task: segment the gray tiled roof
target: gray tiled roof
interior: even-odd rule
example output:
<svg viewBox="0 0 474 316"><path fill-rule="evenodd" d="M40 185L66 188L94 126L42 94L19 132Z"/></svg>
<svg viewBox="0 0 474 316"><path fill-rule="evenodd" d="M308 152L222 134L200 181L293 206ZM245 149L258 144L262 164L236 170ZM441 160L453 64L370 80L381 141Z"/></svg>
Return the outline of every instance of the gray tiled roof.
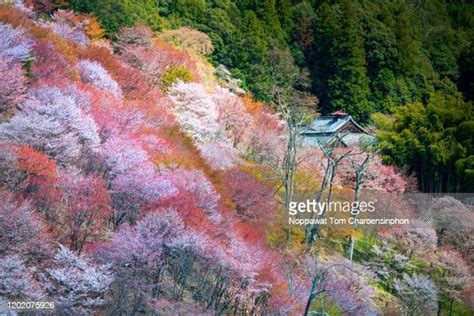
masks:
<svg viewBox="0 0 474 316"><path fill-rule="evenodd" d="M350 115L346 115L344 116L321 116L315 119L311 124L304 128L301 132L304 138L304 143L314 146L323 146L333 141L342 127L348 122L351 121L361 132L350 132L343 135L339 134L342 143L347 146L360 145L363 143L373 142L375 138L367 132L359 125L354 121Z"/></svg>
<svg viewBox="0 0 474 316"><path fill-rule="evenodd" d="M309 133L313 132L322 133L327 132L331 133L335 132L347 122L351 120L351 116L347 115L347 116L338 117L332 116L322 116L317 118L309 125L305 131Z"/></svg>

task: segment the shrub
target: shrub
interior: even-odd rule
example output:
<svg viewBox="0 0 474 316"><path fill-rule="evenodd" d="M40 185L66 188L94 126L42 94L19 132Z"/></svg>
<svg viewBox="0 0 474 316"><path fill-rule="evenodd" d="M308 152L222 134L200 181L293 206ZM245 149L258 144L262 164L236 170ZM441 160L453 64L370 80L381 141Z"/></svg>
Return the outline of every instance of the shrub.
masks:
<svg viewBox="0 0 474 316"><path fill-rule="evenodd" d="M162 89L166 92L169 91L170 87L179 81L188 82L192 81L193 79L192 73L185 67L183 66L173 66L166 69L161 78L160 81Z"/></svg>
<svg viewBox="0 0 474 316"><path fill-rule="evenodd" d="M160 37L166 41L174 44L180 48L184 51L194 54L199 55L207 55L211 54L214 50L211 39L207 34L196 30L185 27L174 30L168 30L159 35Z"/></svg>
<svg viewBox="0 0 474 316"><path fill-rule="evenodd" d="M152 30L148 27L142 24L130 27L122 27L119 32L117 36L117 44L119 48L125 47L127 45L135 45L145 47L149 47L153 44L154 34Z"/></svg>

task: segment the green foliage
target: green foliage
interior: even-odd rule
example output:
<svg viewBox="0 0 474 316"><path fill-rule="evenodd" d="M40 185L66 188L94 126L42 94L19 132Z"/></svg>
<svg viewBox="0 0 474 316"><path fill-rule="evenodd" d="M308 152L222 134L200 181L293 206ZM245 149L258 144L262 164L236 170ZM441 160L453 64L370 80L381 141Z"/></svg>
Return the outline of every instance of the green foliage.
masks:
<svg viewBox="0 0 474 316"><path fill-rule="evenodd" d="M472 87L461 69L460 64L467 63L465 70L473 63L467 52L472 42L472 13L463 13L466 20L453 27L452 21L456 16L444 1L414 2L390 2L374 0L357 3L343 0L341 1L322 1L316 11L314 34L315 40L311 50L306 54L313 71L314 88L320 99L323 111L327 113L340 109L347 111L360 120L365 121L374 111L391 112L396 106L417 102L426 102L443 79L460 83L460 87L467 93ZM454 5L455 14L460 14Z"/></svg>
<svg viewBox="0 0 474 316"><path fill-rule="evenodd" d="M459 96L447 96L439 92L432 95L426 106L420 103L409 104L396 109L394 118L389 125L387 119L374 118L379 124L380 131L378 135L380 141L379 146L386 162L408 168L410 172L415 172L418 176L420 187L425 192L469 191L472 187L472 177L473 159L469 157L473 156L473 110L472 103L463 101Z"/></svg>
<svg viewBox="0 0 474 316"><path fill-rule="evenodd" d="M336 303L332 301L328 298L323 296L323 297L316 299L313 303L310 308L311 312L309 315L323 315L340 316L344 315L344 312Z"/></svg>
<svg viewBox="0 0 474 316"><path fill-rule="evenodd" d="M100 22L102 26L107 32L109 36L113 33L118 31L121 26L131 26L140 23L148 24L153 30L159 30L166 27L166 21L160 15L160 8L158 2L151 0L116 0L112 1L108 0L70 0L69 2L71 7L76 11L81 12L93 12Z"/></svg>
<svg viewBox="0 0 474 316"><path fill-rule="evenodd" d="M367 74L365 54L363 44L363 33L359 6L351 1L347 1L340 4L332 5L325 3L321 5L316 14L314 53L315 54L313 70L316 90L322 105L327 112L332 112L336 110L343 110L351 114L358 120L367 121L371 106L368 99L370 91Z"/></svg>
<svg viewBox="0 0 474 316"><path fill-rule="evenodd" d="M463 184L462 185L465 192L474 192L474 155L470 155L470 156L466 158L460 159L455 163L456 172L456 176L459 178L459 182ZM474 133L470 134L474 136Z"/></svg>
<svg viewBox="0 0 474 316"><path fill-rule="evenodd" d="M360 238L356 239L354 246L354 258L359 261L366 260L370 260L372 248L377 245L379 241L377 234L365 234Z"/></svg>
<svg viewBox="0 0 474 316"><path fill-rule="evenodd" d="M69 5L77 11L89 11L99 18L109 36L121 26L134 24L139 22L148 24L155 30L187 26L208 34L216 48L210 58L215 63L222 63L238 78L243 81L243 88L250 90L259 100L270 101L272 97L272 80L270 62L272 50L286 51L293 56L295 64L311 70L312 90L319 98L322 112L329 113L335 110L347 111L364 124L374 112L391 113L397 106L419 102L426 104L431 94L447 81L456 84L466 98L472 99L474 95L472 80L474 65L473 51L474 3L464 0L447 3L441 0L425 1L394 1L372 0L367 1L333 0L314 1L266 0L176 0L144 0L71 0ZM308 91L307 87L294 87L298 90Z"/></svg>
<svg viewBox="0 0 474 316"><path fill-rule="evenodd" d="M163 91L167 92L171 86L179 81L188 82L193 80L193 78L192 74L190 70L183 66L174 66L166 69L160 79L160 83L163 90Z"/></svg>

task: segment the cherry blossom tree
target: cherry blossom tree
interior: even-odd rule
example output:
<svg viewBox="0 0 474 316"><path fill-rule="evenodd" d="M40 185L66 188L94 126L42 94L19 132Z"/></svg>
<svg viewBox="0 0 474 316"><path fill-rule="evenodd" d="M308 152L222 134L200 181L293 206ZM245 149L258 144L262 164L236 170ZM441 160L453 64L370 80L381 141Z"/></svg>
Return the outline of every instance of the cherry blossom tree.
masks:
<svg viewBox="0 0 474 316"><path fill-rule="evenodd" d="M111 191L112 205L115 211L112 220L115 227L122 223L125 219L132 220L136 219L145 206L150 203L155 203L173 196L176 194L176 189L172 183L165 177L160 175L154 165L150 160L149 156L140 145L138 141L127 135L113 136L105 143L102 149L101 154L108 169L107 178L111 185L112 193Z"/></svg>
<svg viewBox="0 0 474 316"><path fill-rule="evenodd" d="M119 31L117 35L117 44L119 48L126 48L126 46L131 45L141 46L146 48L150 47L153 43L155 35L152 30L148 27L142 24L137 24L139 25L122 27Z"/></svg>
<svg viewBox="0 0 474 316"><path fill-rule="evenodd" d="M43 22L43 25L50 28L55 34L59 35L63 38L74 42L81 45L85 45L89 43L89 39L84 30L85 25L83 21L73 12L68 10L58 10L52 15L52 20L47 22Z"/></svg>
<svg viewBox="0 0 474 316"><path fill-rule="evenodd" d="M183 244L182 240L171 249L171 257L168 261L167 270L173 277L178 286L177 290L172 293L177 298L181 298L184 290L194 285L193 299L198 303L213 309L218 313L230 310L237 312L258 312L265 305L268 292L269 284L256 280L264 256L258 247L251 247L241 239L238 235L230 233L230 238L228 243L223 244L218 241L207 238L194 231Z"/></svg>
<svg viewBox="0 0 474 316"><path fill-rule="evenodd" d="M61 172L59 181L59 185L63 195L62 201L65 208L60 214L63 218L65 234L70 245L70 248L80 253L86 243L91 241L98 237L100 229L104 227L106 218L110 215L109 205L110 201L106 187L105 181L101 178L94 174L84 175L80 170L73 168L69 168Z"/></svg>
<svg viewBox="0 0 474 316"><path fill-rule="evenodd" d="M51 240L43 223L29 201L17 201L11 192L0 190L0 199L2 202L0 205L0 297L19 300L37 300L44 297L43 286L39 284L34 275L35 269L49 257L51 250L50 246Z"/></svg>
<svg viewBox="0 0 474 316"><path fill-rule="evenodd" d="M2 0L1 2L9 4L12 4L14 7L19 9L27 13L32 13L32 10L26 6L25 5L22 0Z"/></svg>
<svg viewBox="0 0 474 316"><path fill-rule="evenodd" d="M108 265L103 265L95 264L91 259L81 255L77 255L60 244L60 247L54 258L52 265L47 271L45 278L49 285L47 289L50 295L55 301L55 308L62 313L80 315L89 315L105 304L105 295L108 291L113 278Z"/></svg>
<svg viewBox="0 0 474 316"><path fill-rule="evenodd" d="M435 226L438 234L440 245L452 245L462 253L464 253L469 256L469 260L473 259L474 240L472 233L474 226L474 218L472 215L472 209L473 208L450 196L446 196L433 199L424 212L423 217L427 220L431 221Z"/></svg>
<svg viewBox="0 0 474 316"><path fill-rule="evenodd" d="M236 310L249 310L256 305L265 303L263 299L270 285L256 280L258 270L265 260L260 248L251 246L243 241L238 235L232 234L225 245L194 229L185 225L182 217L172 209L168 208L148 215L137 222L135 226L123 225L115 234L111 242L100 251L102 260L113 263L117 278L112 287L114 300L110 308L113 313L129 313L148 310L158 305L161 293L169 293L174 299L181 300L186 290L193 289L192 299L197 303L222 313L235 304ZM119 301L118 297L126 298Z"/></svg>
<svg viewBox="0 0 474 316"><path fill-rule="evenodd" d="M170 209L159 213L149 214L134 226L124 225L115 233L110 243L106 244L101 251L102 260L112 263L116 275L116 279L112 286L112 294L113 300L109 311L114 314L121 313L131 314L144 309L158 297L162 283L161 276L165 261L165 244L178 238L184 232L179 215Z"/></svg>
<svg viewBox="0 0 474 316"><path fill-rule="evenodd" d="M249 124L251 123L252 117L247 113L242 100L235 95L223 89L219 89L213 96L214 101L217 105L217 110L218 114L217 121L224 129L227 133L232 142L235 148L241 141L243 135L247 130Z"/></svg>
<svg viewBox="0 0 474 316"><path fill-rule="evenodd" d="M0 54L0 72L2 75L0 78L0 115L6 113L7 115L12 114L15 109L19 107L22 102L26 99L26 79L21 64L12 62L10 59Z"/></svg>
<svg viewBox="0 0 474 316"><path fill-rule="evenodd" d="M440 313L442 306L442 301L445 300L449 303L449 313L452 314L453 301L462 301L462 293L467 290L468 286L472 283L473 279L471 275L469 266L458 252L448 249L444 249L440 252L439 259L439 265L440 270L434 279L437 284L438 291L440 298L438 305L438 310Z"/></svg>
<svg viewBox="0 0 474 316"><path fill-rule="evenodd" d="M379 232L379 236L380 240L371 245L371 248L358 254L358 257L361 262L372 270L376 279L391 291L395 291L394 280L399 280L403 278L403 274L418 269L414 263L418 260L423 260L429 262L436 261L435 253L437 245L437 238L435 228L430 224L413 221L410 226L394 227Z"/></svg>
<svg viewBox="0 0 474 316"><path fill-rule="evenodd" d="M173 103L173 108L180 124L182 130L187 134L198 144L206 143L215 140L226 140L226 134L223 128L217 123L218 114L216 105L212 99L212 95L206 92L205 88L201 85L196 83L178 83L170 90L170 96Z"/></svg>
<svg viewBox="0 0 474 316"><path fill-rule="evenodd" d="M314 300L328 297L334 301L345 314L369 315L375 313L371 303L373 292L367 280L369 276L367 272L363 267L355 265L345 258L339 257L333 258L325 262L321 262L317 257L306 257L304 270L308 277L303 279L309 292L306 305L305 315L308 315Z"/></svg>
<svg viewBox="0 0 474 316"><path fill-rule="evenodd" d="M146 83L146 78L141 74L139 70L123 62L113 54L113 51L108 48L94 45L95 46L89 46L88 49L81 54L81 58L100 63L120 86L125 96L134 99L140 98L147 94L151 87Z"/></svg>
<svg viewBox="0 0 474 316"><path fill-rule="evenodd" d="M253 118L253 122L249 127L249 132L244 134L243 144L246 146L248 153L248 157L258 163L270 162L272 164L278 164L283 159L284 147L286 141L284 135L285 125L276 115L263 111L262 111L255 114Z"/></svg>
<svg viewBox="0 0 474 316"><path fill-rule="evenodd" d="M191 137L195 144L200 149L203 156L210 164L210 166L216 169L224 169L232 166L234 161L237 160L237 152L233 149L224 129L218 122L218 115L217 106L213 99L213 95L206 92L205 88L201 84L179 82L170 90L170 97L173 102L173 109L181 128L187 135Z"/></svg>
<svg viewBox="0 0 474 316"><path fill-rule="evenodd" d="M181 66L186 68L191 71L194 79L199 77L194 63L187 54L175 48L171 45L160 39L156 38L151 46L147 47L136 45L121 46L121 54L123 60L132 66L140 70L146 79L148 84L152 86L156 86L159 85L161 77L167 68Z"/></svg>
<svg viewBox="0 0 474 316"><path fill-rule="evenodd" d="M82 110L77 96L52 86L44 86L30 90L28 98L22 107L22 111L17 113L9 122L0 126L0 140L10 140L18 144L24 144L45 152L62 164L78 162L79 159L94 151L100 142L96 125L91 116Z"/></svg>
<svg viewBox="0 0 474 316"><path fill-rule="evenodd" d="M426 276L414 274L412 277L407 274L404 274L402 280L395 280L395 288L397 295L401 300L403 304L403 307L407 314L412 315L417 315L425 313L434 312L436 309L437 292L434 283Z"/></svg>
<svg viewBox="0 0 474 316"><path fill-rule="evenodd" d="M47 228L32 206L30 201L16 201L13 194L7 191L0 190L0 197L2 201L0 205L0 256L13 255L18 255L26 259L28 263L40 262L49 256L51 249L50 250L51 239L47 232Z"/></svg>
<svg viewBox="0 0 474 316"><path fill-rule="evenodd" d="M34 278L33 273L34 269L26 267L22 259L17 255L0 256L0 297L4 297L17 300L39 300L43 298L44 294L40 285Z"/></svg>
<svg viewBox="0 0 474 316"><path fill-rule="evenodd" d="M31 59L31 52L32 42L29 38L25 36L25 31L20 28L15 28L8 24L0 23L0 55L15 62L24 62Z"/></svg>
<svg viewBox="0 0 474 316"><path fill-rule="evenodd" d="M122 92L118 84L98 62L87 60L83 60L76 64L77 68L78 67L81 79L84 83L88 83L98 88L111 93L120 98L122 98Z"/></svg>
<svg viewBox="0 0 474 316"><path fill-rule="evenodd" d="M56 82L65 81L67 80L71 66L65 58L64 55L59 52L53 42L48 40L36 40L32 48L35 56L35 61L31 68L31 75L34 80L38 81L42 79Z"/></svg>
<svg viewBox="0 0 474 316"><path fill-rule="evenodd" d="M221 218L218 207L220 198L219 194L215 190L212 184L201 171L181 169L175 169L170 172L169 177L172 182L179 192L182 197L186 196L187 205L182 207L194 207L189 203L195 204L194 206L203 210L210 220L216 223L220 222Z"/></svg>
<svg viewBox="0 0 474 316"><path fill-rule="evenodd" d="M390 244L394 244L396 248L402 246L404 250L400 252L411 257L412 253L421 256L434 251L437 247L438 237L435 228L432 224L423 222L419 220L412 220L410 225L405 225L403 226L390 228L379 232L379 235L384 243Z"/></svg>
<svg viewBox="0 0 474 316"><path fill-rule="evenodd" d="M237 150L230 145L229 143L225 142L211 142L199 146L200 151L207 164L213 169L218 170L224 170L233 167L239 159Z"/></svg>
<svg viewBox="0 0 474 316"><path fill-rule="evenodd" d="M22 187L23 175L20 171L15 168L16 159L18 158L17 152L17 146L8 142L0 142L0 146L3 150L0 150L0 178L2 179L3 187L12 191L21 187Z"/></svg>

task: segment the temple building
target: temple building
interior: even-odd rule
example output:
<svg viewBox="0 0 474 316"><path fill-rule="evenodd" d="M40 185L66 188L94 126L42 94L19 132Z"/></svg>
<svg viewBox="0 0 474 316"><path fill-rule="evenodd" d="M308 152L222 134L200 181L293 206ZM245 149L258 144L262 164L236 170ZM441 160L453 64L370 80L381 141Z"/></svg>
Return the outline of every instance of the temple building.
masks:
<svg viewBox="0 0 474 316"><path fill-rule="evenodd" d="M349 114L339 111L331 114L331 116L319 116L309 125L302 129L301 134L303 137L303 144L321 147L329 145L334 145L338 147L344 147L361 146L375 142L375 136L358 124Z"/></svg>

